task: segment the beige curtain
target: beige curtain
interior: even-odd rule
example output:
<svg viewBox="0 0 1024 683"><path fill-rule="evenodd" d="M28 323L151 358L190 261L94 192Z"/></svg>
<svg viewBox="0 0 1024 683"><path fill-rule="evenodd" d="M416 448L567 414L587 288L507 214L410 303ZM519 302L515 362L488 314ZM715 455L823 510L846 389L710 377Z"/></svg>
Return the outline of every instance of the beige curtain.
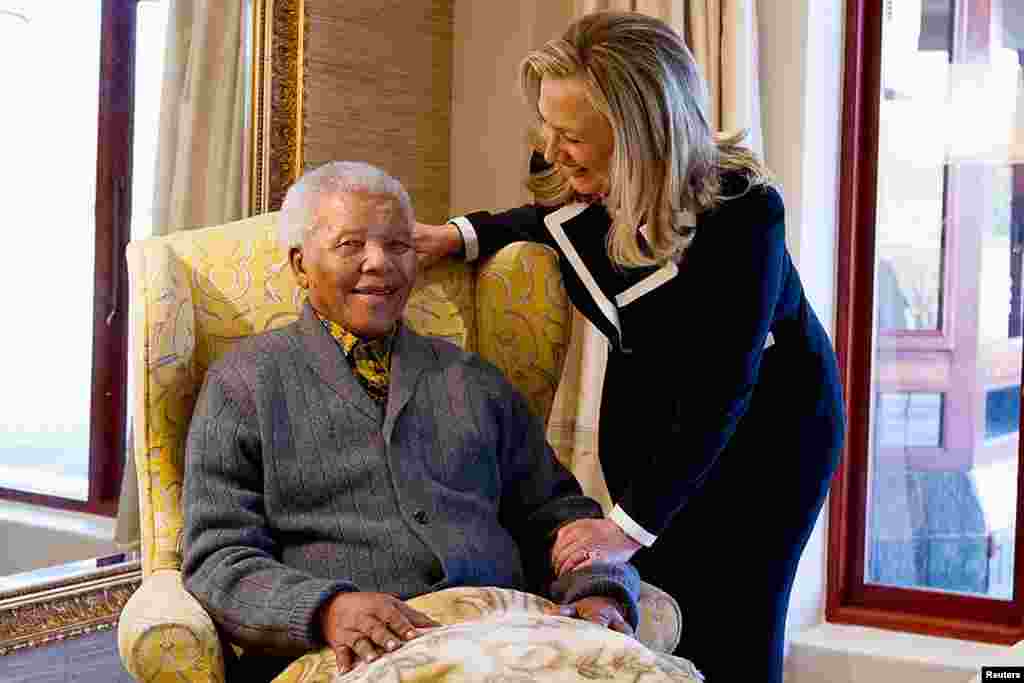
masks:
<svg viewBox="0 0 1024 683"><path fill-rule="evenodd" d="M656 17L669 24L681 35L685 35L686 14L688 10L686 0L573 0L574 10L574 17L580 17L589 13L604 10L633 11Z"/></svg>
<svg viewBox="0 0 1024 683"><path fill-rule="evenodd" d="M219 0L170 0L161 104L153 208L153 234L161 235L180 230L222 224L243 217L243 157L248 66L244 47L250 3L246 0L223 2ZM114 540L125 549L138 546L140 535L138 485L130 438L122 485Z"/></svg>
<svg viewBox="0 0 1024 683"><path fill-rule="evenodd" d="M763 153L757 54L757 29L756 0L692 0L687 3L685 39L708 80L711 117L718 130L731 132L743 129L749 130L747 143L759 156Z"/></svg>
<svg viewBox="0 0 1024 683"><path fill-rule="evenodd" d="M154 209L154 230L158 234L225 223L242 217L242 180L247 68L243 48L245 1L223 2L219 0L171 0L164 82L162 92Z"/></svg>
<svg viewBox="0 0 1024 683"><path fill-rule="evenodd" d="M643 12L666 21L683 36L708 80L712 120L718 129L724 131L749 130L747 142L758 155L763 155L758 80L755 0L573 0L575 16L606 9ZM608 351L607 341L595 327L578 313L574 312L572 337L548 425L548 438L559 458L579 479L586 494L599 501L607 513L613 506L598 458L599 411Z"/></svg>

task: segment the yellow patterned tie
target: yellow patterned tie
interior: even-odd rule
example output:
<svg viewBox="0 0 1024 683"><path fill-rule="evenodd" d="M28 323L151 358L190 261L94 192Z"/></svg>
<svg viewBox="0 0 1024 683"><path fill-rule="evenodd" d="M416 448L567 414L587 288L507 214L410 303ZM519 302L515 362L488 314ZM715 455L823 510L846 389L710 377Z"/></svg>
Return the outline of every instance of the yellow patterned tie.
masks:
<svg viewBox="0 0 1024 683"><path fill-rule="evenodd" d="M394 332L379 338L364 340L346 330L334 321L325 318L317 314L324 326L340 346L361 384L373 400L381 404L386 404L388 394L391 350Z"/></svg>

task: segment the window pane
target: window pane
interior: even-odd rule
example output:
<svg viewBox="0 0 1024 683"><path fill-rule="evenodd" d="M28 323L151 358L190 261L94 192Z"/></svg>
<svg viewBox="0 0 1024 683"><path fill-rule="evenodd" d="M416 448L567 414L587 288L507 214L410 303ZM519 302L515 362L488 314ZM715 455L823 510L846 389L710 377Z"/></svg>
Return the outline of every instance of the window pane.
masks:
<svg viewBox="0 0 1024 683"><path fill-rule="evenodd" d="M877 423L881 446L888 448L927 447L941 447L942 431L942 395L923 393L885 393L880 396Z"/></svg>
<svg viewBox="0 0 1024 683"><path fill-rule="evenodd" d="M898 330L937 330L941 325L944 225L943 220L944 148L925 121L933 120L935 110L945 102L948 94L949 51L948 40L928 49L920 49L921 13L912 13L913 3L888 2L883 37L882 90L880 106L877 223L876 236L878 254L876 295L879 328Z"/></svg>
<svg viewBox="0 0 1024 683"><path fill-rule="evenodd" d="M884 4L878 193L877 197L875 373L866 549L866 580L870 583L966 593L1009 599L1012 593L1020 408L1022 339L1021 271L1024 252L1024 36L1003 23L1011 17L1000 0L948 0L932 2L890 2Z"/></svg>
<svg viewBox="0 0 1024 683"><path fill-rule="evenodd" d="M992 439L1016 433L1019 427L1020 419L1020 385L998 389L993 389L986 392L985 419L985 439Z"/></svg>
<svg viewBox="0 0 1024 683"><path fill-rule="evenodd" d="M5 317L9 321L0 368L7 390L0 395L0 486L85 500L88 493L89 420L91 378L95 234L94 218L101 0L69 2L20 2L17 12L0 13L0 92L13 93L0 108L0 146L8 163L0 165L0 204L3 208L6 245L12 255L0 271L0 289L5 292Z"/></svg>

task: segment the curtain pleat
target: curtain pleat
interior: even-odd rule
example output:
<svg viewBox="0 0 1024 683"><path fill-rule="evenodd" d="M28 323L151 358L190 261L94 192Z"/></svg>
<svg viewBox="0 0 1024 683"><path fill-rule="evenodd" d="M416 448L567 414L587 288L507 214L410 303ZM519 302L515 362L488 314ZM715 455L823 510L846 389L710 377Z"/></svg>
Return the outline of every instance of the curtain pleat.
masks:
<svg viewBox="0 0 1024 683"><path fill-rule="evenodd" d="M244 3L213 0L171 0L164 82L162 91L153 222L155 234L167 234L178 230L222 224L242 217L242 152L245 126L246 68L242 43Z"/></svg>

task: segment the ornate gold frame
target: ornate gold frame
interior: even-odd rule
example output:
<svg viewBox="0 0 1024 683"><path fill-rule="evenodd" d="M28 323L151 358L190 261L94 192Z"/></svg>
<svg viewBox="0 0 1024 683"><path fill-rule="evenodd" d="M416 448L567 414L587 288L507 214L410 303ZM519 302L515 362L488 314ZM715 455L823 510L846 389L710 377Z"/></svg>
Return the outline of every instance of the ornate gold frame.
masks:
<svg viewBox="0 0 1024 683"><path fill-rule="evenodd" d="M138 559L91 572L87 578L75 577L0 594L0 656L7 655L23 648L37 646L94 631L107 629L116 625L122 608L141 583L141 566Z"/></svg>
<svg viewBox="0 0 1024 683"><path fill-rule="evenodd" d="M302 73L306 25L304 0L253 0L252 47L251 124L249 134L249 183L248 214L255 215L278 209L288 187L301 173L303 161L302 144L303 122L303 82Z"/></svg>

